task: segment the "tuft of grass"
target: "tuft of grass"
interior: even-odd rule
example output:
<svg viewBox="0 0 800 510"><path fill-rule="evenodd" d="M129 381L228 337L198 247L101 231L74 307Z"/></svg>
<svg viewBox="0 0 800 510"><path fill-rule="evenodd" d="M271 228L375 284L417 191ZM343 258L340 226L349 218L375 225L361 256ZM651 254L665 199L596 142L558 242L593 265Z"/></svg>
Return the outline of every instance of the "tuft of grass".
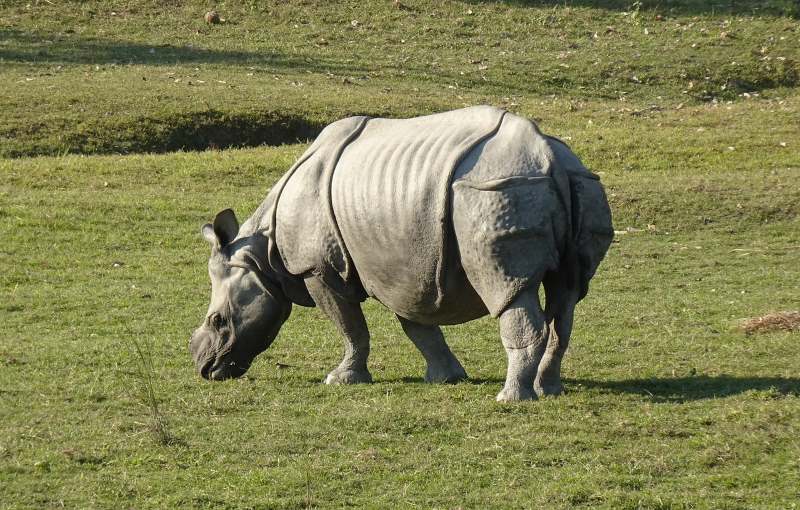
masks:
<svg viewBox="0 0 800 510"><path fill-rule="evenodd" d="M167 419L161 409L154 383L154 376L155 372L152 361L151 349L144 349L137 337L131 337L129 341L133 347L135 353L134 362L134 373L135 379L133 387L140 404L148 410L149 429L157 443L163 446L174 445L178 440L172 433Z"/></svg>
<svg viewBox="0 0 800 510"><path fill-rule="evenodd" d="M310 472L306 469L305 476L305 494L303 502L305 509L309 509L314 508L311 487L311 477Z"/></svg>

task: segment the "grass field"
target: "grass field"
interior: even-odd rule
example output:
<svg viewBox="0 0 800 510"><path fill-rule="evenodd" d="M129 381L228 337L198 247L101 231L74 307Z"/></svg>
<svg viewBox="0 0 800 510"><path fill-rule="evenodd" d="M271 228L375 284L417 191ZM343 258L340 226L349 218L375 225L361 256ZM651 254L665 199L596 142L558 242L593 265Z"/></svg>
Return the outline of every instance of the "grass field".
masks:
<svg viewBox="0 0 800 510"><path fill-rule="evenodd" d="M4 121L0 129L0 155L15 156L71 153L120 153L296 141L313 135L323 124L354 112L378 115L411 115L484 102L499 105L545 120L557 120L576 111L583 122L611 105L637 111L754 97L779 100L793 95L800 84L800 48L797 18L800 8L794 0L704 2L696 0L643 1L595 0L516 2L434 2L406 0L396 8L391 0L329 2L308 1L217 3L226 23L207 27L202 20L205 2L53 2L43 0L31 2L0 1L0 56L5 94L0 98Z"/></svg>
<svg viewBox="0 0 800 510"><path fill-rule="evenodd" d="M227 23L209 28L201 22L208 4L196 2L0 2L0 317L9 330L0 340L0 508L649 508L798 508L800 498L800 335L797 331L745 335L740 320L776 311L800 309L800 40L797 2L691 1L435 2L244 2L216 4ZM424 364L390 313L372 301L365 305L373 337L372 385L328 387L318 383L340 358L340 339L317 310L297 308L274 344L242 379L213 385L198 379L185 345L207 307L206 243L198 235L199 225L227 206L246 218L323 123L351 113L411 115L482 102L503 106L538 120L544 131L565 138L591 169L601 174L613 207L617 238L579 309L573 341L564 364L565 396L517 405L496 404L506 365L495 322L485 319L445 329L450 344L470 375L470 381L449 387L423 384ZM171 438L164 442L154 433L144 380L148 374ZM153 368L144 374L135 344L143 346ZM248 148L177 153L207 146Z"/></svg>

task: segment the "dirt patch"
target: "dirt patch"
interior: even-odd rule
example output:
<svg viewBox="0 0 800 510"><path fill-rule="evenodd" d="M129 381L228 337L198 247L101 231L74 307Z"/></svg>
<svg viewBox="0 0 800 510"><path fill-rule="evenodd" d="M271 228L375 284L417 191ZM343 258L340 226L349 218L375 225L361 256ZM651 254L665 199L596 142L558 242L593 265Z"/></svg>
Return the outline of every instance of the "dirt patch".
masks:
<svg viewBox="0 0 800 510"><path fill-rule="evenodd" d="M759 317L748 319L742 322L741 327L746 334L764 333L778 331L800 331L800 311L786 311L769 314Z"/></svg>

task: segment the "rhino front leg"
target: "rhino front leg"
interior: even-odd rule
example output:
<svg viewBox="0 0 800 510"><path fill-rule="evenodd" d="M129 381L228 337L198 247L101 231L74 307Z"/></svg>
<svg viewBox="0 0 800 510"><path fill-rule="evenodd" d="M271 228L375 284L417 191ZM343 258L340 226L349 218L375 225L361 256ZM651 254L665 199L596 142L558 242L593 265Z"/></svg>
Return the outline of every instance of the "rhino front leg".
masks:
<svg viewBox="0 0 800 510"><path fill-rule="evenodd" d="M368 328L359 302L347 302L332 292L317 278L310 278L307 282L307 287L311 296L316 304L337 327L344 339L344 357L340 364L328 374L324 381L327 384L348 384L372 382L372 378L367 368L367 361L370 349L370 338Z"/></svg>
<svg viewBox="0 0 800 510"><path fill-rule="evenodd" d="M449 348L439 327L419 324L399 316L397 316L405 333L422 354L426 361L427 365L425 381L431 383L451 383L466 379L467 375L462 365Z"/></svg>
<svg viewBox="0 0 800 510"><path fill-rule="evenodd" d="M508 358L507 374L504 388L497 396L498 401L514 401L536 399L533 386L538 367L547 343L549 327L539 303L537 286L523 291L500 316L500 327L501 339Z"/></svg>

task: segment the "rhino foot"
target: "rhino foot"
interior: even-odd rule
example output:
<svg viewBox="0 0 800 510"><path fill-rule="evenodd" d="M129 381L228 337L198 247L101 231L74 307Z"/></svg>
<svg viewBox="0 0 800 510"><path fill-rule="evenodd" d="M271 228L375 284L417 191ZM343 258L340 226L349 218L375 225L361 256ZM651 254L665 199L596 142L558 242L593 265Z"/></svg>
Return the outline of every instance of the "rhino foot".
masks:
<svg viewBox="0 0 800 510"><path fill-rule="evenodd" d="M534 389L536 394L540 397L545 396L557 396L563 394L563 387L559 381L549 382L544 382L536 381L534 385Z"/></svg>
<svg viewBox="0 0 800 510"><path fill-rule="evenodd" d="M425 377L425 381L428 383L454 383L468 379L466 372L457 360L453 360L456 362L446 367L434 367L428 366Z"/></svg>
<svg viewBox="0 0 800 510"><path fill-rule="evenodd" d="M513 386L511 387L507 386L497 395L496 400L499 402L514 402L528 400L536 400L537 398L536 394L528 388L524 388L517 386Z"/></svg>
<svg viewBox="0 0 800 510"><path fill-rule="evenodd" d="M324 381L325 384L334 385L345 384L372 383L372 375L366 370L361 371L351 370L345 370L335 369L327 375Z"/></svg>

